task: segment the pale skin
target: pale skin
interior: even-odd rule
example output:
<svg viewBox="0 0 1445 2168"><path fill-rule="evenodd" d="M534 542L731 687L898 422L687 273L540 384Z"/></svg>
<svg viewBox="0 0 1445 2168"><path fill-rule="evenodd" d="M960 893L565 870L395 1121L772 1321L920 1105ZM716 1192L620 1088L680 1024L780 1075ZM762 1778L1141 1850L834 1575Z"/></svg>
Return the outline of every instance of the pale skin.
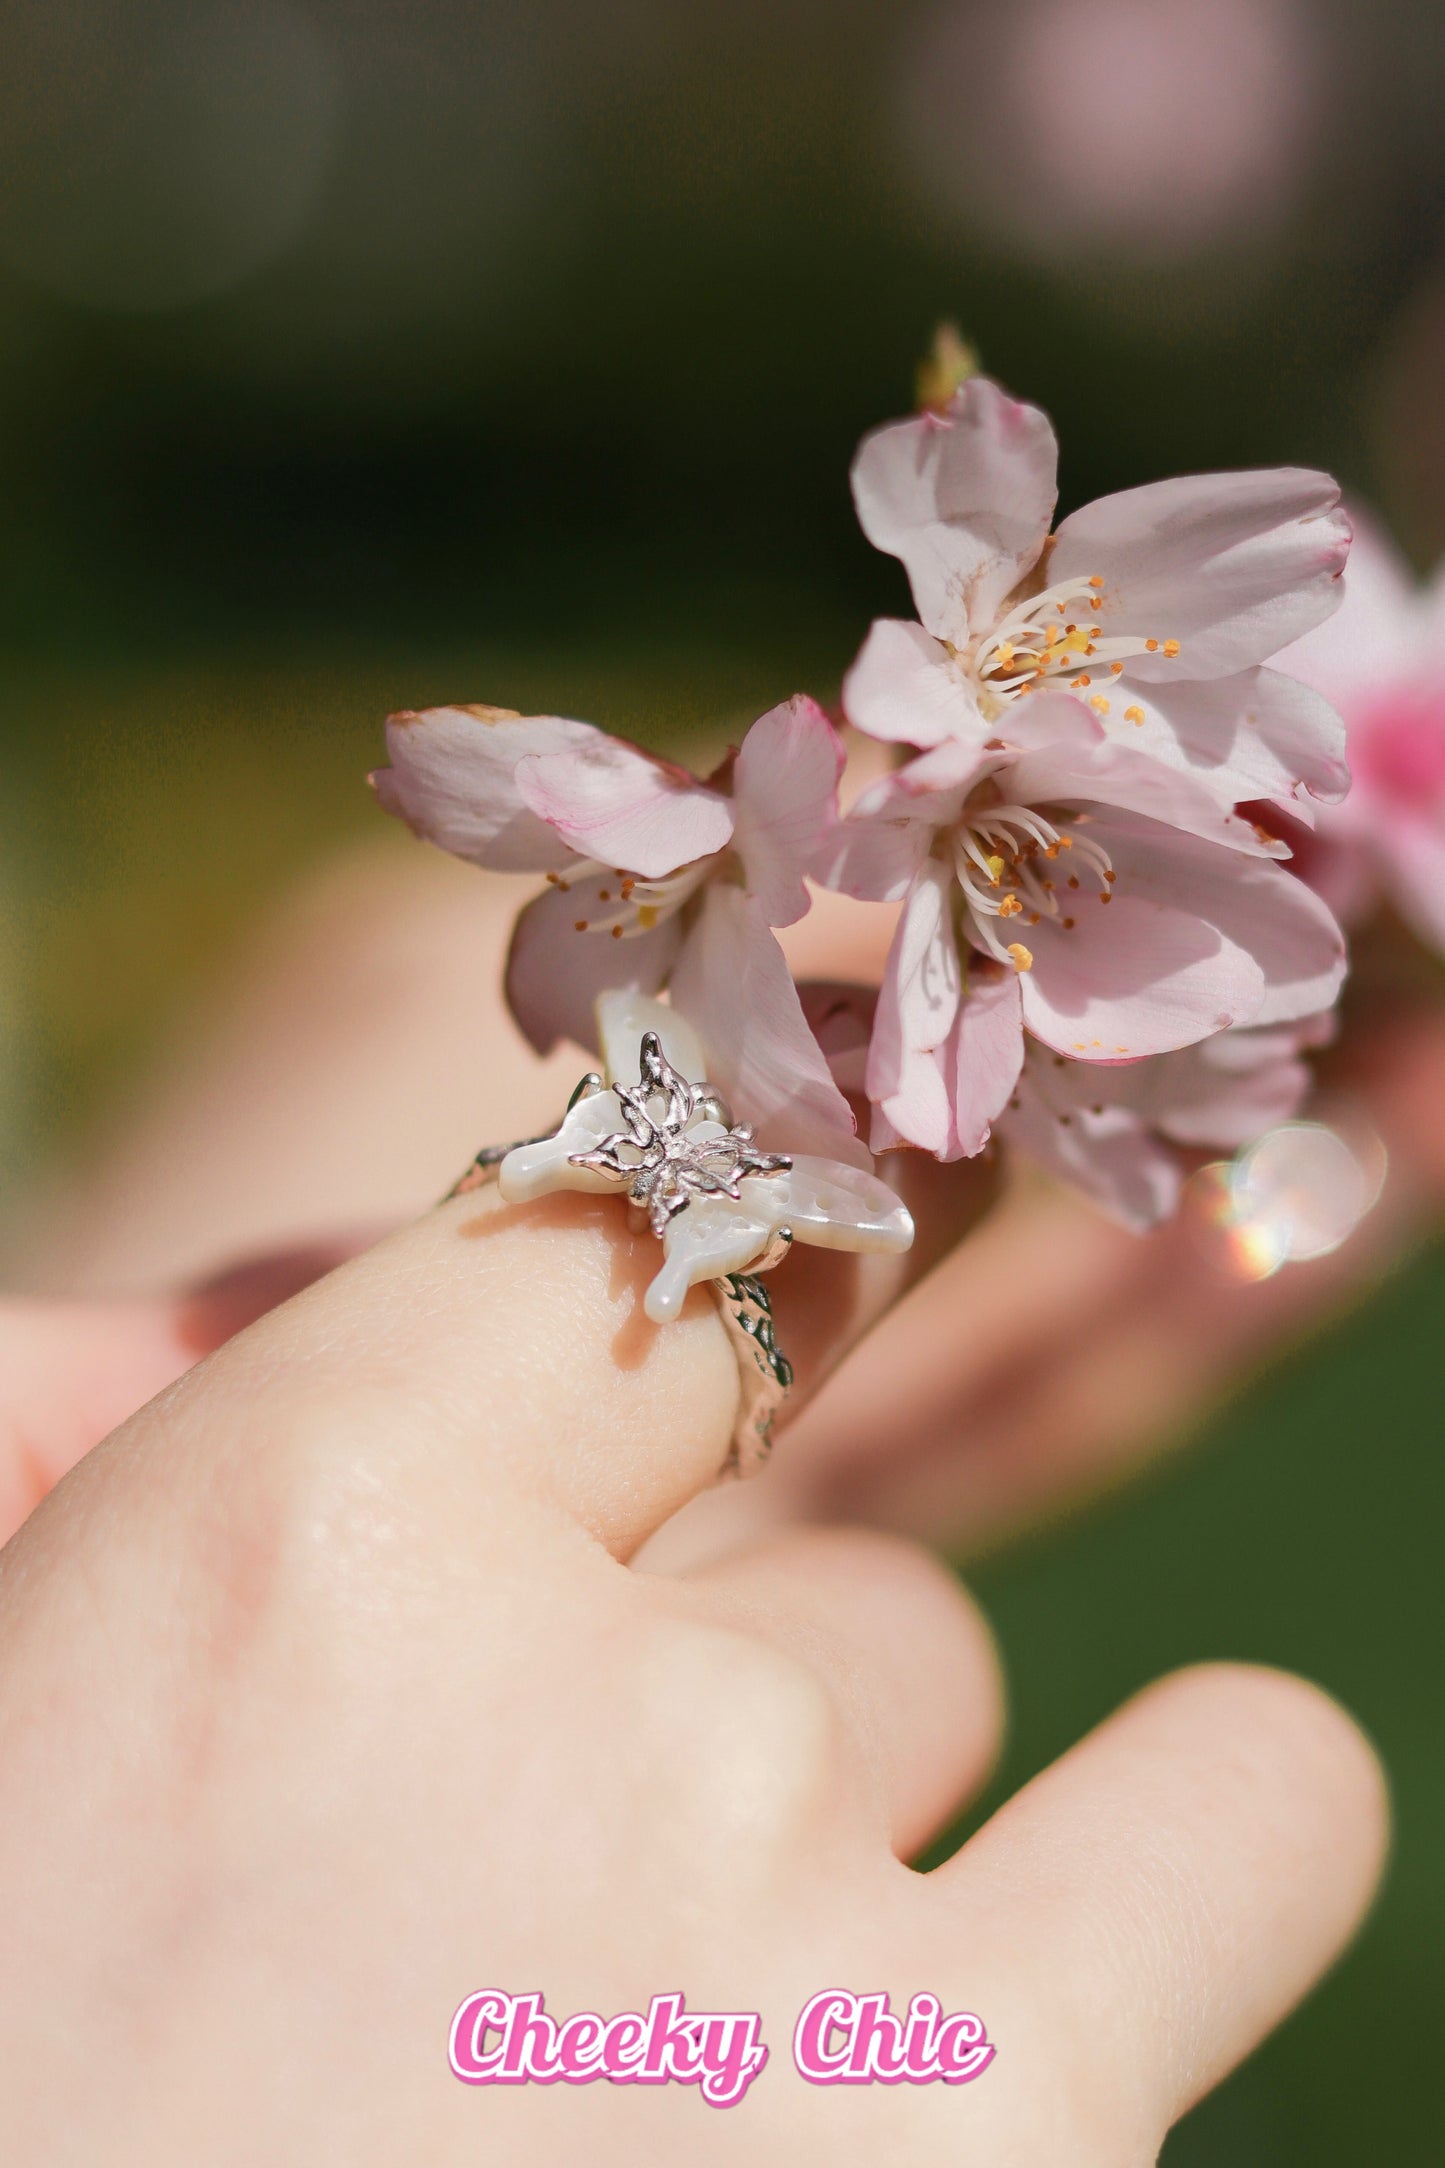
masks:
<svg viewBox="0 0 1445 2168"><path fill-rule="evenodd" d="M1003 1700L989 1633L952 1575L900 1537L796 1524L851 1490L876 1518L989 1533L1132 1451L1102 1420L1049 1425L1047 1384L1035 1376L1013 1424L1023 1468L940 1440L992 1367L955 1333L920 1371L922 1308L1051 1210L1035 1340L1126 1254L1056 1200L1014 1203L861 1347L751 1487L712 1494L736 1399L731 1355L706 1294L661 1330L640 1315L655 1248L609 1201L559 1197L515 1211L482 1192L430 1211L278 1307L264 1307L319 1260L278 1260L203 1300L144 1295L237 1255L419 1208L484 1138L534 1128L574 1079L575 1054L537 1070L491 1016L458 1018L457 979L481 989L513 896L460 868L390 863L344 876L345 908L315 897L181 1076L53 1209L48 1274L86 1295L9 1305L5 1473L12 1521L96 1435L138 1408L32 1512L0 1561L0 1883L7 1895L0 2075L15 2160L50 2164L553 2161L1147 2163L1170 2123L1246 2054L1336 1956L1366 1908L1386 1843L1383 1784L1352 1721L1314 1687L1272 1672L1219 1666L1159 1681L1008 1803L947 1866L924 1878L902 1864L978 1788L996 1752ZM740 2109L717 2114L683 2088L465 2089L446 2071L446 2025L467 1992L542 1986L553 2011L634 2009L674 1985L698 2008L760 2010L773 2061ZM835 1982L979 2011L1000 2054L976 2085L818 2090L793 2078L787 2044L802 2002ZM821 1377L838 1290L796 1280L793 1335ZM377 996L363 896L411 966ZM1198 1389L1167 1344L1144 1387L1166 1414ZM867 1408L888 1408L898 1459L857 1446ZM1217 1364L1249 1339L1222 1299L1208 1325ZM463 1042L479 1029L493 1055L487 1096Z"/></svg>

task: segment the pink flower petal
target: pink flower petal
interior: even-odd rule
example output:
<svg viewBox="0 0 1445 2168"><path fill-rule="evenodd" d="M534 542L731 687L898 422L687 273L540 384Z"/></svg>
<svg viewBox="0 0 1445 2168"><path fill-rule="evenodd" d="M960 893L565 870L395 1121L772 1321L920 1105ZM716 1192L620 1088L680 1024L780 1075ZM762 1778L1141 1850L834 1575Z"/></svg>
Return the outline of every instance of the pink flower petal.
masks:
<svg viewBox="0 0 1445 2168"><path fill-rule="evenodd" d="M970 786L988 768L990 759L958 741L950 741L871 785L823 845L812 869L815 878L825 887L865 900L896 901L903 897L929 852L935 831L955 819Z"/></svg>
<svg viewBox="0 0 1445 2168"><path fill-rule="evenodd" d="M1040 1088L1041 1078L1030 1062L1018 1094L1019 1104L1007 1114L1004 1126L1009 1142L1065 1183L1084 1192L1120 1223L1141 1233L1169 1218L1178 1205L1183 1172L1177 1157L1136 1115L1109 1106L1099 1115L1070 1103L1054 1107Z"/></svg>
<svg viewBox="0 0 1445 2168"><path fill-rule="evenodd" d="M1300 1043L1309 1043L1310 1032L1299 1024L1227 1031L1191 1048L1115 1073L1128 1082L1128 1103L1159 1132L1181 1145L1233 1151L1251 1143L1269 1128L1296 1117L1313 1080L1299 1054Z"/></svg>
<svg viewBox="0 0 1445 2168"><path fill-rule="evenodd" d="M1362 692L1373 693L1385 679L1410 676L1420 663L1434 633L1445 632L1445 609L1436 628L1429 625L1429 611L1411 570L1385 531L1353 505L1349 511L1354 533L1342 581L1343 599L1338 611L1273 657L1276 668L1316 688L1328 699L1345 707Z"/></svg>
<svg viewBox="0 0 1445 2168"><path fill-rule="evenodd" d="M625 741L597 732L583 745L562 751L532 754L518 764L516 783L524 803L581 855L645 878L656 878L726 847L733 833L733 815L727 799L670 762L664 762Z"/></svg>
<svg viewBox="0 0 1445 2168"><path fill-rule="evenodd" d="M871 1158L857 1136L854 1118L808 1026L785 958L756 901L732 884L714 882L707 888L701 909L670 972L672 1002L696 1029L707 1051L710 1079L727 1098L737 1119L752 1123L762 1144L769 1149L812 1153L867 1167Z"/></svg>
<svg viewBox="0 0 1445 2168"><path fill-rule="evenodd" d="M826 1058L831 1076L845 1094L858 1099L866 1096L865 1071L879 989L849 981L799 980L797 990L807 1024Z"/></svg>
<svg viewBox="0 0 1445 2168"><path fill-rule="evenodd" d="M1267 858L1247 856L1130 813L1097 814L1086 833L1110 855L1117 878L1106 906L1091 883L1081 886L1070 912L1073 928L1045 919L1023 932L1035 963L1022 982L1025 1017L1029 1030L1062 1053L1086 1060L1110 1061L1164 1052L1240 1022L1266 1023L1315 1013L1334 1004L1345 969L1343 938L1325 905L1296 877Z"/></svg>
<svg viewBox="0 0 1445 2168"><path fill-rule="evenodd" d="M1046 538L1056 494L1057 445L1051 425L1038 409L1013 400L987 379L976 378L963 385L944 416L928 413L883 427L864 439L852 468L853 493L861 525L871 543L904 562L922 623L937 637L958 642L991 620L1002 600L1036 561Z"/></svg>
<svg viewBox="0 0 1445 2168"><path fill-rule="evenodd" d="M958 1157L958 1140L943 1051L953 1033L961 996L961 972L952 923L952 874L939 863L931 859L921 867L904 904L884 971L866 1070L866 1088L889 1131L944 1158Z"/></svg>
<svg viewBox="0 0 1445 2168"><path fill-rule="evenodd" d="M596 1051L597 1029L593 1008L597 995L608 988L633 988L650 995L661 990L682 938L681 920L673 913L646 933L615 941L605 930L576 931L576 921L589 918L606 920L608 914L598 892L610 876L599 874L570 882L566 891L552 886L520 912L514 931L506 969L506 998L519 1027L537 1052L546 1055L560 1038Z"/></svg>
<svg viewBox="0 0 1445 2168"><path fill-rule="evenodd" d="M1088 802L1127 809L1250 855L1288 856L1287 846L1220 804L1218 798L1188 774L1114 739L1081 747L1053 747L1025 754L1000 774L1000 783L1016 801L1031 805Z"/></svg>
<svg viewBox="0 0 1445 2168"><path fill-rule="evenodd" d="M1217 677L1263 662L1328 616L1341 599L1340 579L1350 544L1350 523L1338 504L1338 487L1327 475L1300 468L1176 478L1120 493L1089 504L1060 524L1049 564L1049 581L1102 575L1105 583L1093 612L1107 637L1126 633L1161 641L1161 650L1130 662L1131 674L1143 681ZM1181 643L1177 660L1163 654L1165 640Z"/></svg>
<svg viewBox="0 0 1445 2168"><path fill-rule="evenodd" d="M843 709L854 726L877 739L925 748L956 738L981 742L993 733L983 720L969 686L941 643L920 625L896 620L876 620L843 683Z"/></svg>
<svg viewBox="0 0 1445 2168"><path fill-rule="evenodd" d="M1225 805L1254 800L1287 802L1297 817L1312 822L1312 808L1297 795L1301 787L1318 800L1336 802L1349 787L1344 722L1318 692L1276 669L1259 668L1212 680L1151 684L1136 684L1127 666L1109 693L1118 737L1138 751L1183 768Z"/></svg>
<svg viewBox="0 0 1445 2168"><path fill-rule="evenodd" d="M1324 902L1290 870L1267 859L1242 856L1188 836L1165 831L1131 814L1099 817L1091 832L1113 856L1121 889L1127 883L1137 895L1154 894L1196 914L1254 958L1263 976L1263 996L1254 1014L1237 1020L1262 1025L1313 1017L1334 1007L1346 971L1346 951L1340 928Z"/></svg>
<svg viewBox="0 0 1445 2168"><path fill-rule="evenodd" d="M1103 743L1108 735L1101 721L1080 699L1062 689L1047 691L1015 700L992 727L989 738L1018 751L1041 751L1048 748L1089 747Z"/></svg>
<svg viewBox="0 0 1445 2168"><path fill-rule="evenodd" d="M747 889L757 900L769 925L780 928L805 916L811 902L803 879L838 826L837 790L845 759L841 740L819 705L805 696L799 696L762 716L748 731L733 768L734 846L742 861Z"/></svg>
<svg viewBox="0 0 1445 2168"><path fill-rule="evenodd" d="M525 717L494 708L451 707L391 716L385 733L391 766L376 771L370 780L384 809L405 821L416 834L465 859L498 871L559 871L573 861L574 851L526 805L515 782L518 762L529 755L581 750L602 736L589 724L553 717Z"/></svg>
<svg viewBox="0 0 1445 2168"><path fill-rule="evenodd" d="M1045 918L1021 934L1032 955L1032 968L1021 974L1024 1020L1030 1032L1058 1051L1084 1061L1112 1061L1163 1052L1199 1039L1257 1011L1264 989L1263 973L1251 954L1196 914L1122 890L1105 907L1096 895L1083 890L1072 912L1076 924L1070 931Z"/></svg>
<svg viewBox="0 0 1445 2168"><path fill-rule="evenodd" d="M970 969L968 988L959 1011L952 1047L955 1134L960 1156L973 1157L989 1140L993 1126L1009 1102L1018 1080L1024 1057L1024 1040L1020 976L976 965Z"/></svg>

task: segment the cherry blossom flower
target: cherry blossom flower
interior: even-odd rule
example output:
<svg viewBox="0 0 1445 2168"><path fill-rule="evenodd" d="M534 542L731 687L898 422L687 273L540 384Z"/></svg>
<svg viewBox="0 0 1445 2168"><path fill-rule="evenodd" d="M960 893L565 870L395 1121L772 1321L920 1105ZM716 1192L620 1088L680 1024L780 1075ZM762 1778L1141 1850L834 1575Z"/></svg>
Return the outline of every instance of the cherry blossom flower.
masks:
<svg viewBox="0 0 1445 2168"><path fill-rule="evenodd" d="M909 1211L884 1183L858 1166L816 1155L760 1153L748 1130L733 1127L730 1108L700 1079L708 1057L696 1035L675 1010L636 994L604 993L597 1005L606 1076L586 1079L554 1134L513 1148L501 1162L497 1182L506 1201L523 1202L558 1189L607 1194L623 1186L662 1240L664 1261L644 1296L644 1310L658 1324L677 1316L691 1285L778 1259L793 1239L829 1249L894 1254L909 1249L915 1232Z"/></svg>
<svg viewBox="0 0 1445 2168"><path fill-rule="evenodd" d="M540 1053L563 1037L596 1048L596 996L609 987L670 992L672 1004L703 1032L714 1080L767 1144L867 1163L852 1115L808 1029L786 961L771 929L793 923L810 908L803 875L835 826L842 751L837 734L816 703L799 695L754 723L741 748L708 780L585 723L488 708L445 708L391 717L387 733L390 764L371 779L383 806L425 838L484 868L545 874L548 888L519 915L507 968L507 995L518 1024Z"/></svg>
<svg viewBox="0 0 1445 2168"><path fill-rule="evenodd" d="M1342 915L1355 918L1383 892L1425 943L1445 953L1445 563L1422 588L1380 530L1360 521L1339 614L1291 646L1278 659L1282 668L1325 694L1344 716L1354 783L1349 799L1326 813L1302 854L1302 869Z"/></svg>
<svg viewBox="0 0 1445 2168"><path fill-rule="evenodd" d="M980 377L962 384L943 413L928 411L877 430L861 444L851 476L858 515L869 540L905 564L921 622L876 621L844 685L844 709L865 733L926 749L952 741L980 748L1024 699L1046 688L1071 690L1119 738L1192 775L1224 806L1248 800L1338 799L1348 786L1341 722L1318 694L1263 664L1335 609L1351 533L1333 480L1309 469L1279 469L1168 480L1108 496L1069 515L1052 535L1058 445L1047 417Z"/></svg>
<svg viewBox="0 0 1445 2168"><path fill-rule="evenodd" d="M1066 693L1048 693L1004 708L985 743L949 737L867 790L819 855L818 878L857 897L902 901L865 1068L875 1151L904 1139L949 1160L978 1152L1017 1086L1027 1032L1064 1056L1102 1064L1172 1051L1239 1023L1274 1024L1313 1014L1333 1003L1345 970L1343 938L1325 904L1276 861L1286 847L1230 811L1188 775L1113 739L1094 713Z"/></svg>
<svg viewBox="0 0 1445 2168"><path fill-rule="evenodd" d="M1226 1030L1190 1047L1137 1062L1106 1065L1075 1062L1030 1042L1013 1095L998 1124L998 1134L1028 1158L1088 1195L1119 1222L1141 1231L1172 1216L1192 1157L1201 1150L1235 1152L1298 1113L1313 1081L1301 1051L1328 1042L1335 1023L1327 1014L1287 1024Z"/></svg>

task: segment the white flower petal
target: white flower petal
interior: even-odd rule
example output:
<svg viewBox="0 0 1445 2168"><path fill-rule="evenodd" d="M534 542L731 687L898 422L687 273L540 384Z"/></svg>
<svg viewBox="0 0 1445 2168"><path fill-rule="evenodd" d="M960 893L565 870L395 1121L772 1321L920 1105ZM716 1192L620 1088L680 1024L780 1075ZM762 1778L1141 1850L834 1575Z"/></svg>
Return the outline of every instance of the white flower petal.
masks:
<svg viewBox="0 0 1445 2168"><path fill-rule="evenodd" d="M1049 564L1049 580L1101 576L1105 582L1093 613L1107 636L1126 634L1160 640L1160 651L1133 660L1130 672L1142 681L1216 677L1264 662L1328 616L1342 598L1340 579L1350 545L1350 523L1338 504L1339 489L1329 476L1309 469L1278 469L1171 479L1109 496L1085 507L1060 523ZM1178 659L1165 655L1162 642L1180 641Z"/></svg>
<svg viewBox="0 0 1445 2168"><path fill-rule="evenodd" d="M733 834L733 813L730 801L677 765L663 760L626 741L593 731L584 744L546 752L535 749L517 763L516 788L527 806L581 855L606 866L653 879L723 850Z"/></svg>
<svg viewBox="0 0 1445 2168"><path fill-rule="evenodd" d="M843 710L854 727L880 740L928 748L955 738L981 743L993 733L984 723L971 687L942 644L919 624L882 618L874 622L843 683Z"/></svg>
<svg viewBox="0 0 1445 2168"><path fill-rule="evenodd" d="M524 802L515 782L518 763L528 755L583 750L603 738L590 724L554 717L524 717L505 710L483 707L453 707L391 716L386 733L390 766L376 771L370 780L384 809L407 822L416 834L467 860L498 871L561 871L575 859L574 849Z"/></svg>
<svg viewBox="0 0 1445 2168"><path fill-rule="evenodd" d="M1354 533L1342 581L1343 598L1339 610L1273 657L1275 666L1342 706L1379 689L1382 683L1411 676L1424 660L1431 643L1445 628L1445 609L1435 627L1411 569L1382 528L1352 505L1350 512Z"/></svg>
<svg viewBox="0 0 1445 2168"><path fill-rule="evenodd" d="M787 962L756 901L731 884L713 882L673 967L669 984L674 1004L693 1024L704 1047L708 1079L719 1087L737 1119L752 1124L762 1145L773 1150L815 1149L831 1157L869 1164L869 1154L856 1135L854 1118L808 1026Z"/></svg>
<svg viewBox="0 0 1445 2168"><path fill-rule="evenodd" d="M927 413L880 428L864 439L852 468L852 486L860 523L872 544L904 562L922 623L937 637L961 643L973 628L989 624L1002 600L1036 562L1046 538L1056 496L1057 445L1049 420L1037 409L1012 399L988 379L973 378L960 389L944 415Z"/></svg>
<svg viewBox="0 0 1445 2168"><path fill-rule="evenodd" d="M615 876L597 874L544 891L521 911L515 926L506 969L506 994L513 1016L533 1047L544 1055L563 1037L587 1048L595 1044L595 1001L608 986L629 986L652 995L663 985L682 937L681 923L674 913L647 932L615 941L600 927L578 932L577 922L608 917L598 891L607 883L616 888Z"/></svg>
<svg viewBox="0 0 1445 2168"><path fill-rule="evenodd" d="M734 849L742 861L748 892L756 898L769 926L790 925L805 915L811 904L804 879L838 823L837 793L845 757L841 739L816 701L799 695L759 718L747 732L733 768Z"/></svg>
<svg viewBox="0 0 1445 2168"><path fill-rule="evenodd" d="M1279 669L1259 668L1214 679L1173 683L1137 683L1128 667L1109 690L1111 735L1153 758L1181 767L1226 807L1256 799L1288 803L1297 817L1312 823L1312 808L1298 794L1301 787L1317 800L1336 802L1349 787L1344 722L1319 692Z"/></svg>

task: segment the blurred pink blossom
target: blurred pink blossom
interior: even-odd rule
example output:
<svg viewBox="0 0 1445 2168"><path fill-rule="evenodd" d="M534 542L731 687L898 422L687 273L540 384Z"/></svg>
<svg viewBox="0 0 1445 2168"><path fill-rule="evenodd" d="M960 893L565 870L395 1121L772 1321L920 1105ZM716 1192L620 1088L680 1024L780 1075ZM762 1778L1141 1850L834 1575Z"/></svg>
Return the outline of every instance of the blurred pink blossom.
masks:
<svg viewBox="0 0 1445 2168"><path fill-rule="evenodd" d="M1295 0L1032 0L995 8L984 0L946 6L927 24L909 59L903 97L903 147L929 197L948 209L1000 229L1045 260L1068 263L1077 252L1123 253L1146 259L1181 255L1222 240L1246 244L1285 219L1309 178L1319 133L1322 26Z"/></svg>
<svg viewBox="0 0 1445 2168"><path fill-rule="evenodd" d="M998 1133L1030 1159L1090 1196L1116 1219L1141 1231L1173 1215L1188 1171L1188 1155L1201 1149L1234 1152L1298 1113L1313 1082L1301 1050L1328 1042L1335 1026L1332 1013L1284 1024L1223 1031L1193 1046L1147 1060L1104 1067L1068 1060L1031 1043L1015 1092L998 1125Z"/></svg>
<svg viewBox="0 0 1445 2168"><path fill-rule="evenodd" d="M1316 835L1302 845L1301 863L1306 875L1345 917L1357 917L1382 893L1429 946L1445 954L1445 563L1422 587L1384 534L1366 521L1358 521L1341 611L1281 654L1281 666L1324 694L1343 714L1354 784L1348 799L1322 813Z"/></svg>

